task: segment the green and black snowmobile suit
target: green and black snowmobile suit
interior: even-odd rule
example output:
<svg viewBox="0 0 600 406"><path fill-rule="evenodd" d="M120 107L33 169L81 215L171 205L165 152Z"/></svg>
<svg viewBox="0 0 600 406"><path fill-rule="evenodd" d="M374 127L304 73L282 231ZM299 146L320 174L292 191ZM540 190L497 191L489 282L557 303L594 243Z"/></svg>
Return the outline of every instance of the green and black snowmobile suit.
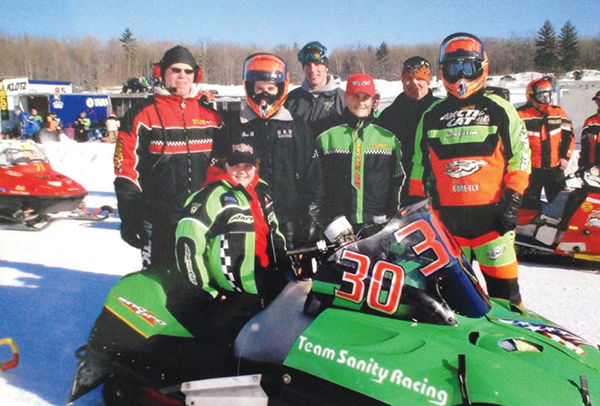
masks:
<svg viewBox="0 0 600 406"><path fill-rule="evenodd" d="M345 215L351 224L379 223L395 214L399 206L399 192L403 184L405 176L401 162L402 156L400 143L393 133L373 123L373 116L362 119L352 115L346 107L343 114L330 119L330 128L317 137L317 149L321 158L323 171L324 196L321 211L325 225L339 215Z"/></svg>
<svg viewBox="0 0 600 406"><path fill-rule="evenodd" d="M184 215L176 230L176 253L178 268L186 280L199 289L199 294L205 295L208 302L233 292L262 296L268 292L269 278L276 279L278 260L284 257L286 246L285 237L279 232L277 219L273 210L273 203L267 184L256 176L250 185L245 188L230 177L222 168L210 167L207 173L207 182L204 188L190 196L184 208Z"/></svg>

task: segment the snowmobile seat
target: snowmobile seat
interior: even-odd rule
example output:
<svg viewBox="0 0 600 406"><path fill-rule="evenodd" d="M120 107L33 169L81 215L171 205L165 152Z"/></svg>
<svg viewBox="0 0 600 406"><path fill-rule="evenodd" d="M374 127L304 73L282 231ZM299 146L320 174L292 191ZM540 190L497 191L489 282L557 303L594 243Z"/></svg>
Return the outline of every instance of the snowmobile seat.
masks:
<svg viewBox="0 0 600 406"><path fill-rule="evenodd" d="M234 348L236 356L250 361L271 363L281 365L300 334L306 329L313 319L304 313L304 304L313 284L307 280L298 282L290 282L269 306L255 316L242 328L235 341Z"/></svg>

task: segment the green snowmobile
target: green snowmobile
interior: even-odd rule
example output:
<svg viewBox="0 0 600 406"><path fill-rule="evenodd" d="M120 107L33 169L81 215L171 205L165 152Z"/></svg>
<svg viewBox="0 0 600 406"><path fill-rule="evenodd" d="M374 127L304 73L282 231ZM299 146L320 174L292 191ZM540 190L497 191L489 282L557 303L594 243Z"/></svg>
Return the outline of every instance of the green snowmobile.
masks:
<svg viewBox="0 0 600 406"><path fill-rule="evenodd" d="M318 271L308 280L291 282L269 306L246 324L235 341L235 363L227 373L211 373L211 365L218 365L221 352L194 337L168 309L168 295L172 286L170 272L144 271L126 276L110 291L103 310L81 352L70 398L71 403L102 383L106 404L231 405L450 405L559 406L600 404L600 352L597 347L538 315L504 300L489 299L479 284L471 266L430 208L427 200L403 209L370 238L357 238L342 220L327 230L331 241L293 252L318 258Z"/></svg>

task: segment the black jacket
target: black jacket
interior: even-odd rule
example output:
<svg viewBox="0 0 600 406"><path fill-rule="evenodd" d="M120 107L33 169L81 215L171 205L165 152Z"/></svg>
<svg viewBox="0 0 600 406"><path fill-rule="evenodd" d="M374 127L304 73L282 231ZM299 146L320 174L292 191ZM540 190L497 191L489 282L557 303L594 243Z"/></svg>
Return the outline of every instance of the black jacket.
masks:
<svg viewBox="0 0 600 406"><path fill-rule="evenodd" d="M323 88L315 91L311 89L307 81L305 79L301 87L295 89L289 93L286 101L285 106L293 115L301 118L308 123L315 138L322 132L327 129L321 124L323 119L329 116L334 115L341 114L346 106L344 98L345 93L340 87L341 82L339 78L329 74L328 84Z"/></svg>
<svg viewBox="0 0 600 406"><path fill-rule="evenodd" d="M320 161L315 151L315 141L307 124L299 118L292 116L288 110L282 107L274 116L266 120L260 118L247 106L239 112L232 113L226 117L226 133L230 143L244 142L253 146L260 161L259 166L260 177L270 185L273 195L276 215L288 242L293 246L307 242L311 228L314 234L319 231L319 208L322 197L322 178Z"/></svg>
<svg viewBox="0 0 600 406"><path fill-rule="evenodd" d="M413 164L412 162L415 146L415 136L418 125L423 113L429 108L434 101L439 99L433 96L431 88L427 95L418 101L407 97L404 92L399 95L390 106L383 110L376 123L394 133L400 142L402 151L402 163L405 173L410 176ZM408 194L408 187L404 187L401 192L402 201L406 201Z"/></svg>

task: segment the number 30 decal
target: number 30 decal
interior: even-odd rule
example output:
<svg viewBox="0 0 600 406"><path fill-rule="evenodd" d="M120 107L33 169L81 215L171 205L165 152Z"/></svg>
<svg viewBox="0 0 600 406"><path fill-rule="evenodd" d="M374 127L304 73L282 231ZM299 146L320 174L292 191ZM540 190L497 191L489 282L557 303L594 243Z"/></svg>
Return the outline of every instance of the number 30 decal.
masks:
<svg viewBox="0 0 600 406"><path fill-rule="evenodd" d="M351 289L349 293L342 290L336 289L336 296L349 300L356 303L361 303L366 297L367 305L372 308L390 314L395 313L398 309L400 302L401 293L404 282L404 269L400 266L383 261L379 261L374 265L369 288L367 293L365 281L368 277L368 273L370 266L370 258L365 255L350 251L344 251L341 258L357 263L357 268L355 273L343 272L342 280L351 284ZM389 278L389 291L384 286L384 280ZM388 293L383 301L382 299L382 293Z"/></svg>
<svg viewBox="0 0 600 406"><path fill-rule="evenodd" d="M446 266L450 261L450 257L445 247L451 250L450 255L456 257L460 256L460 248L449 240L447 235L442 230L439 234L445 246L436 239L436 233L430 224L426 221L421 219L410 224L399 230L394 233L395 238L399 243L403 239L419 230L423 235L425 239L412 246L412 249L418 256L431 248L436 258L435 260L420 270L425 276L429 276L438 270ZM435 216L430 217L434 225L441 230L441 225Z"/></svg>

